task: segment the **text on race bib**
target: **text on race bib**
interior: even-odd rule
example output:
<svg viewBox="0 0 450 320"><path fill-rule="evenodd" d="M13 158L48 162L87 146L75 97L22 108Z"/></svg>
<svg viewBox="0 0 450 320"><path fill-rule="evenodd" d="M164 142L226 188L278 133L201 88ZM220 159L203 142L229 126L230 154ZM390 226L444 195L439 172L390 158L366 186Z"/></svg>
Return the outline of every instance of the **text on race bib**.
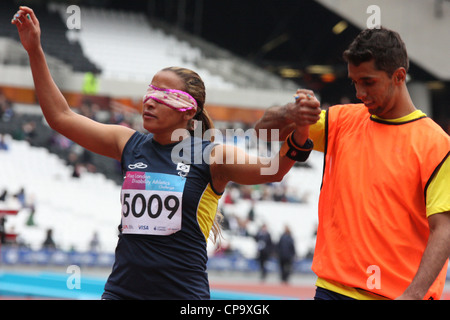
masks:
<svg viewBox="0 0 450 320"><path fill-rule="evenodd" d="M182 197L186 179L176 175L146 172L127 172L121 193L122 211L122 233L133 234L169 235L181 230L182 212Z"/></svg>

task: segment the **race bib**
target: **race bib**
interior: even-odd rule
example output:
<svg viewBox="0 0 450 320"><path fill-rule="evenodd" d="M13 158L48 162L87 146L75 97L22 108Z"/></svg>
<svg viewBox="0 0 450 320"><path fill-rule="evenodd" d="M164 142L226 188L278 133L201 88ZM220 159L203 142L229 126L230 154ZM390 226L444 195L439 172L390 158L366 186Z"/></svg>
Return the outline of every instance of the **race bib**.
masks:
<svg viewBox="0 0 450 320"><path fill-rule="evenodd" d="M122 211L122 234L131 234L169 235L181 230L182 212L182 196L186 179L178 175L173 175L160 173L142 172L132 172L128 171L126 174L121 193Z"/></svg>

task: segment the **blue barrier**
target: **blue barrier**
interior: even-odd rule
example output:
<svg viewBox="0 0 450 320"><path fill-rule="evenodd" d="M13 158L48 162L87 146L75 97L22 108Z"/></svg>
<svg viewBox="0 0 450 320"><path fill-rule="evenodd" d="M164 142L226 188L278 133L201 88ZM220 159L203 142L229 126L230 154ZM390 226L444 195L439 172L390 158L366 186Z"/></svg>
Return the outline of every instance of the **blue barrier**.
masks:
<svg viewBox="0 0 450 320"><path fill-rule="evenodd" d="M215 256L209 257L207 267L208 265L208 270L221 271L255 272L257 272L260 270L260 266L258 260L246 258L242 256L238 255L225 255L223 256ZM311 267L312 261L311 259L299 259L294 262L292 269L293 273L306 273L304 274L312 273ZM279 272L279 263L277 259L271 257L266 263L266 268L268 272Z"/></svg>
<svg viewBox="0 0 450 320"><path fill-rule="evenodd" d="M113 253L79 252L74 251L68 252L60 250L33 250L26 248L9 247L3 246L1 249L0 264L9 265L26 265L49 266L64 266L75 265L81 267L85 266L94 267L102 267L111 268L115 258ZM237 254L233 255L213 256L208 258L207 268L211 271L255 272L259 271L259 262L255 259L250 259ZM312 264L312 259L299 259L294 262L292 273L312 274L311 266ZM266 263L267 272L279 272L279 265L277 260L273 258ZM447 279L450 279L450 268L448 268Z"/></svg>
<svg viewBox="0 0 450 320"><path fill-rule="evenodd" d="M3 246L1 252L1 258L0 263L6 265L26 265L49 266L68 266L70 265L96 267L112 267L114 260L114 253L85 252L54 250L34 250L27 248L9 247ZM215 256L209 257L207 266L208 270L221 271L255 272L259 270L259 264L257 260L246 258L240 255L225 255L221 256ZM311 259L303 259L295 262L293 268L293 272L306 273L311 273ZM270 259L266 265L268 272L278 272L279 265L277 259Z"/></svg>
<svg viewBox="0 0 450 320"><path fill-rule="evenodd" d="M114 260L114 253L81 252L73 251L68 252L60 250L48 250L44 249L40 250L33 250L26 248L7 247L3 246L1 252L1 263L7 265L39 265L62 266L76 265L79 266L106 267L112 267Z"/></svg>

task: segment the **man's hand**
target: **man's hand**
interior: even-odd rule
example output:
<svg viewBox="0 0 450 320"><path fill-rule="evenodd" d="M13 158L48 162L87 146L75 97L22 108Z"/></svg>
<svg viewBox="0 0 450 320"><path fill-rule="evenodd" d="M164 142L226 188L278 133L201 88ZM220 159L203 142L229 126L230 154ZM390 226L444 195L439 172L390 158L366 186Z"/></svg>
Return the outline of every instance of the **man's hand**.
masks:
<svg viewBox="0 0 450 320"><path fill-rule="evenodd" d="M314 95L313 91L304 89L298 89L295 96L296 102L287 106L287 111L291 120L295 123L297 127L308 126L316 123L320 118L321 109L320 108L320 103Z"/></svg>
<svg viewBox="0 0 450 320"><path fill-rule="evenodd" d="M294 96L295 97L295 101L282 106L277 106L267 109L262 118L257 121L255 127L258 137L266 141L271 141L271 135L268 136L260 133L266 130L279 130L278 141L282 141L294 130L303 132L307 135L310 125L315 124L320 118L321 111L320 108L320 103L315 97L312 91L304 89L299 89ZM304 139L294 140L299 143Z"/></svg>

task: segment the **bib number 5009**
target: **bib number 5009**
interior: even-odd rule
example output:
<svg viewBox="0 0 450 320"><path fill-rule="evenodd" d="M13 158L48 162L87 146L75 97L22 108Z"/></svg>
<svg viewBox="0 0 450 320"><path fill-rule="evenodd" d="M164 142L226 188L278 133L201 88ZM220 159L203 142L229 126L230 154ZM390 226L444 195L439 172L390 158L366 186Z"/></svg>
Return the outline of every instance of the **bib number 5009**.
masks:
<svg viewBox="0 0 450 320"><path fill-rule="evenodd" d="M123 193L123 216L127 217L130 213L137 218L143 216L146 212L150 218L155 219L159 217L163 211L163 209L169 213L167 217L170 221L175 214L179 210L180 202L179 198L173 195L169 195L163 198L158 194L153 194L147 199L143 194L139 193L134 194L132 198L130 193Z"/></svg>

